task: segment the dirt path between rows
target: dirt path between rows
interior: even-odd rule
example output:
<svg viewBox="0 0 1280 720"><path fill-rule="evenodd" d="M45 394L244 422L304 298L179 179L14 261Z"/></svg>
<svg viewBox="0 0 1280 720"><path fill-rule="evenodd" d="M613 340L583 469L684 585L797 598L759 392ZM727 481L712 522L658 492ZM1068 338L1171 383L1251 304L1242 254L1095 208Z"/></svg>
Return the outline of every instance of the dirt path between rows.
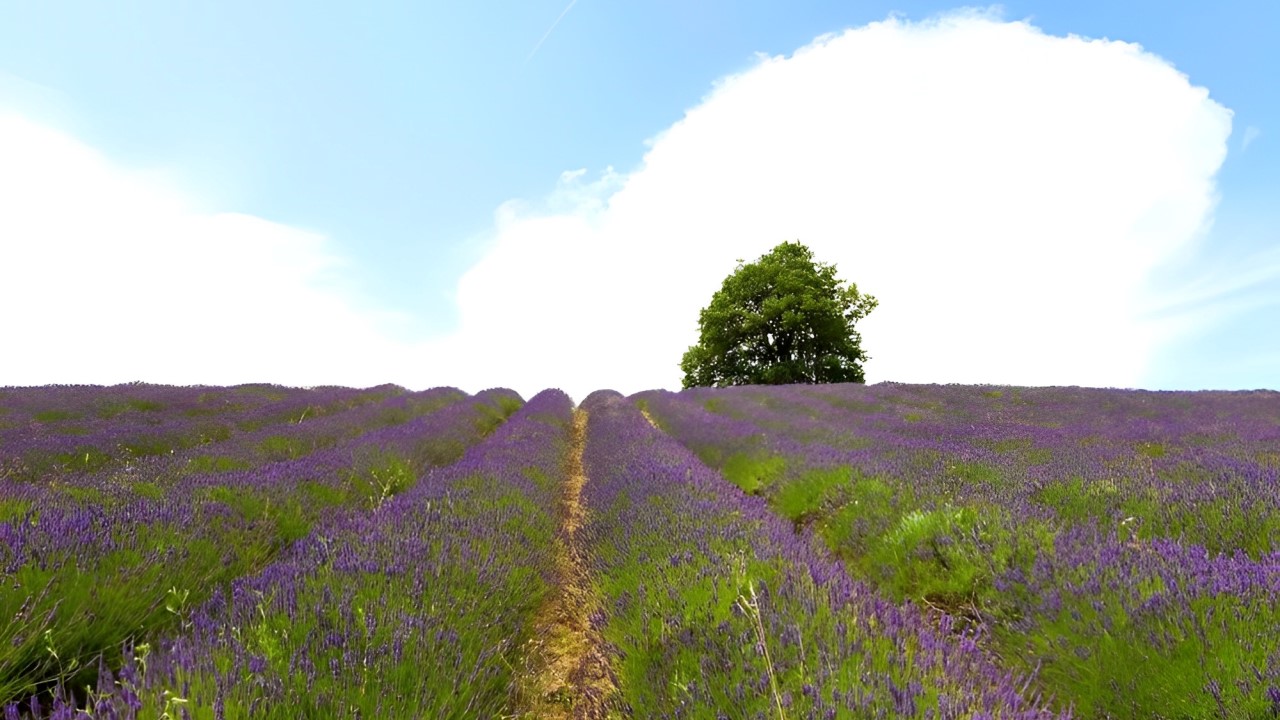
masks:
<svg viewBox="0 0 1280 720"><path fill-rule="evenodd" d="M564 485L558 510L561 532L556 546L555 569L557 584L539 609L535 619L535 632L528 657L531 672L522 684L523 711L520 717L550 720L601 720L606 717L606 701L615 689L601 638L590 626L589 618L598 601L591 583L588 563L578 532L585 521L580 492L587 481L583 466L583 455L586 439L587 412L575 409Z"/></svg>

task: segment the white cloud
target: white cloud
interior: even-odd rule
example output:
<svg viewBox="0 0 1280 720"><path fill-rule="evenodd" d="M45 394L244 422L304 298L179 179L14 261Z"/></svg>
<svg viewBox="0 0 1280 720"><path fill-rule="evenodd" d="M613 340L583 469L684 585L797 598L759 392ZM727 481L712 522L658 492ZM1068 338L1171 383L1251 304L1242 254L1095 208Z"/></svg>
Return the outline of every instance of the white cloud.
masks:
<svg viewBox="0 0 1280 720"><path fill-rule="evenodd" d="M235 214L203 214L193 211L162 170L135 171L113 166L97 153L68 136L13 115L0 115L0 306L5 309L0 384L113 383L140 380L181 384L259 382L370 385L388 381L396 355L380 330L398 318L362 309L349 299L338 278L343 265L319 236L250 216Z"/></svg>
<svg viewBox="0 0 1280 720"><path fill-rule="evenodd" d="M1248 148L1251 143L1261 135L1261 131L1258 127L1250 125L1246 128L1243 134L1240 147L1242 151Z"/></svg>
<svg viewBox="0 0 1280 720"><path fill-rule="evenodd" d="M754 259L781 241L799 239L882 304L860 327L869 353L868 380L1139 386L1154 350L1184 328L1181 321L1149 318L1149 310L1171 300L1154 294L1150 279L1163 262L1184 253L1204 234L1215 203L1214 176L1225 156L1232 115L1168 63L1130 43L1047 36L1026 22L1004 22L988 12L964 11L914 24L895 18L819 38L790 57L762 57L755 67L724 80L680 121L652 140L640 168L624 177L611 172L584 190L573 171L542 207L513 202L500 209L491 249L459 285L460 331L437 346L459 375L526 390L558 385L580 398L593 388L679 387L678 358L696 338L697 314L739 258Z"/></svg>
<svg viewBox="0 0 1280 720"><path fill-rule="evenodd" d="M407 386L512 387L528 397L544 387L561 387L580 399L592 390L679 387L679 356L697 337L697 315L739 258L752 260L782 241L799 239L882 303L860 326L870 355L867 380L1138 386L1154 350L1185 328L1186 320L1151 313L1180 299L1155 294L1151 279L1166 260L1185 256L1207 229L1215 201L1214 175L1224 159L1232 115L1167 63L1131 44L1047 36L1030 25L968 10L918 24L892 19L820 38L788 57L763 57L746 72L725 78L680 121L651 140L641 166L631 173L566 171L549 198L500 206L487 254L458 281L458 331L416 345L394 340L387 328L402 318L362 307L341 283L342 263L322 237L250 216L197 212L171 186L164 172L122 171L73 139L17 118L0 116L0 302L6 311L0 384L146 381L179 383L402 384Z"/></svg>

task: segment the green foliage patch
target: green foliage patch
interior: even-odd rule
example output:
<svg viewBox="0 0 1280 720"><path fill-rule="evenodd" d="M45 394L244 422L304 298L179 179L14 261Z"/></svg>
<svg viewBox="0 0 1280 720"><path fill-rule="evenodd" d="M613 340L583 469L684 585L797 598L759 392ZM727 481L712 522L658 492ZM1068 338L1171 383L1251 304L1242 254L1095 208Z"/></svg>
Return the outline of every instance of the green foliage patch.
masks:
<svg viewBox="0 0 1280 720"><path fill-rule="evenodd" d="M494 405L482 404L478 406L482 416L475 421L477 431L481 437L487 437L500 426L513 414L523 406L523 401L509 396L499 396Z"/></svg>
<svg viewBox="0 0 1280 720"><path fill-rule="evenodd" d="M253 466L249 460L226 456L206 455L197 455L189 459L186 466L186 471L192 473L221 473L247 469Z"/></svg>
<svg viewBox="0 0 1280 720"><path fill-rule="evenodd" d="M774 509L792 522L798 531L802 529L824 514L824 507L830 499L834 490L850 483L851 471L847 468L811 470L778 486L771 496L771 504ZM779 462L774 471L778 475L785 469L785 463L779 458L773 458Z"/></svg>
<svg viewBox="0 0 1280 720"><path fill-rule="evenodd" d="M1002 487L1005 483L1004 478L999 470L984 463L976 462L957 461L949 463L945 466L945 477L949 487L959 491L974 486Z"/></svg>
<svg viewBox="0 0 1280 720"><path fill-rule="evenodd" d="M110 667L120 664L122 643L144 632L173 627L180 619L165 601L178 591L192 603L204 601L211 589L260 565L270 556L275 540L246 525L227 535L225 542L214 543L208 537L194 536L187 529L160 525L141 525L120 530L117 549L88 563L77 557L48 558L48 562L22 565L7 579L5 592L0 592L0 613L14 621L0 627L0 698L15 698L48 691L59 681L69 688L87 688L96 678L100 656Z"/></svg>
<svg viewBox="0 0 1280 720"><path fill-rule="evenodd" d="M280 461L297 459L309 453L312 449L309 442L299 437L283 435L271 435L258 442L257 449L265 458L271 461Z"/></svg>
<svg viewBox="0 0 1280 720"><path fill-rule="evenodd" d="M359 453L345 482L348 492L360 501L363 506L372 509L378 508L388 499L407 490L417 482L418 476L410 459L391 450L380 448L366 448Z"/></svg>
<svg viewBox="0 0 1280 720"><path fill-rule="evenodd" d="M1113 522L1113 516L1118 512L1121 500L1117 486L1109 482L1098 482L1086 483L1082 478L1076 477L1068 480L1052 482L1032 493L1032 501L1052 509L1060 520L1067 525L1103 525Z"/></svg>
<svg viewBox="0 0 1280 720"><path fill-rule="evenodd" d="M783 474L786 468L785 458L760 452L745 451L730 454L717 464L724 477L748 494L759 494Z"/></svg>
<svg viewBox="0 0 1280 720"><path fill-rule="evenodd" d="M69 410L55 409L40 411L36 412L31 416L37 421L43 423L56 423L79 419L83 417L83 413Z"/></svg>
<svg viewBox="0 0 1280 720"><path fill-rule="evenodd" d="M99 400L95 405L94 411L97 416L104 419L112 419L129 412L158 413L166 408L161 402L139 398L131 398L129 399L109 399Z"/></svg>

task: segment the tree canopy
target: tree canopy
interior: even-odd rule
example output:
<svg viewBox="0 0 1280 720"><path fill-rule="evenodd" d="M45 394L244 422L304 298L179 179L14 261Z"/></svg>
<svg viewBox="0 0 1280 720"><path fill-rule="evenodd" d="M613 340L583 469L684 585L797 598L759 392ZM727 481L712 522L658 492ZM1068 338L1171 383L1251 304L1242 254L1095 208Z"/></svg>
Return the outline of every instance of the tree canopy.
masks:
<svg viewBox="0 0 1280 720"><path fill-rule="evenodd" d="M839 281L834 265L814 261L812 250L798 242L784 242L754 262L745 264L741 261L699 315L700 340L682 356L683 387L808 383L865 382L862 364L869 358L861 348L861 337L854 326L879 304L874 297L859 293L856 284Z"/></svg>

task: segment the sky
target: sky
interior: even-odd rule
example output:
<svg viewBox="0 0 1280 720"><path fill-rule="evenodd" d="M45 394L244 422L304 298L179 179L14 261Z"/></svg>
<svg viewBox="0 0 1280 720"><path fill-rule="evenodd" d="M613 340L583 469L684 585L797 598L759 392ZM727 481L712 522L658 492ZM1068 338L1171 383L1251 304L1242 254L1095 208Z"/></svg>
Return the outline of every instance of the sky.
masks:
<svg viewBox="0 0 1280 720"><path fill-rule="evenodd" d="M594 389L680 388L679 358L698 338L698 313L736 266L787 240L800 240L880 306L860 323L868 382L1091 386L1179 390L1280 388L1280 44L1280 3L1022 2L966 7L932 2L489 0L351 5L291 2L0 3L0 386L118 383L455 386L467 391L509 386L527 397L553 386L580 400Z"/></svg>

